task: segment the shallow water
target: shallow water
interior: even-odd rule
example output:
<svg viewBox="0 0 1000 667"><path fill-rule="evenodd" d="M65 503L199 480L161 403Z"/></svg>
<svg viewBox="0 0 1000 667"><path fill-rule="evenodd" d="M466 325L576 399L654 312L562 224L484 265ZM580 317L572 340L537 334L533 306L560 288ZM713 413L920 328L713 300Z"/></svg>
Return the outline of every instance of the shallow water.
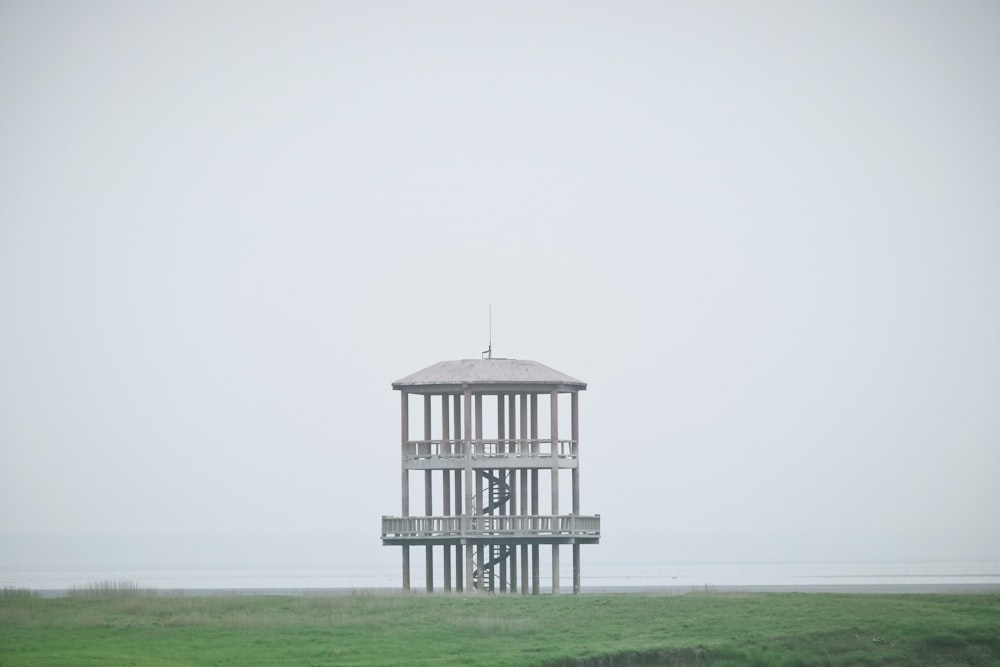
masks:
<svg viewBox="0 0 1000 667"><path fill-rule="evenodd" d="M1000 562L826 563L583 563L582 588L589 591L658 590L681 592L692 590L867 590L871 591L964 590L1000 590ZM285 567L190 568L92 568L72 570L58 570L25 568L0 571L0 586L45 591L66 590L102 581L129 581L140 587L160 590L297 591L324 589L400 589L399 567L340 567L327 568ZM560 582L563 591L573 590L569 569L564 562ZM413 567L413 586L423 588L423 567ZM543 562L542 591L551 590L545 566ZM440 590L443 578L438 570L435 584Z"/></svg>

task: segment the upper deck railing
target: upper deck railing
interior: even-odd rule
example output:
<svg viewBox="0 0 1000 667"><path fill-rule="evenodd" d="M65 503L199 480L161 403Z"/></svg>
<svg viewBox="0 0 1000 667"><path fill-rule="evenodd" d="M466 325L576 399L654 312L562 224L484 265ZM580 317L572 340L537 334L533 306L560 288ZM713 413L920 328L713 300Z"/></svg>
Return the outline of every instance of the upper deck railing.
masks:
<svg viewBox="0 0 1000 667"><path fill-rule="evenodd" d="M470 441L472 458L550 458L554 455L560 458L577 458L577 440L557 440L553 443L552 439L482 439ZM407 442L403 452L406 459L429 459L434 458L459 459L465 456L464 441L460 439L412 440Z"/></svg>

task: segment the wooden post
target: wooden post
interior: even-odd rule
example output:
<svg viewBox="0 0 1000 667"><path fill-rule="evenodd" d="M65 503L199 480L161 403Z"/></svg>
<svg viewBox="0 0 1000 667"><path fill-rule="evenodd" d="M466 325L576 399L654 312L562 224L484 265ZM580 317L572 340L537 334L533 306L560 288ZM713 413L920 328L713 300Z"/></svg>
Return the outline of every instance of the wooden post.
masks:
<svg viewBox="0 0 1000 667"><path fill-rule="evenodd" d="M540 559L539 544L532 544L531 547L532 575L532 594L536 595L540 594L540 580L539 561Z"/></svg>
<svg viewBox="0 0 1000 667"><path fill-rule="evenodd" d="M401 395L401 469L401 510L404 517L409 516L409 492L408 471L406 467L406 461L408 445L408 430L409 425L408 404L408 393L402 390Z"/></svg>
<svg viewBox="0 0 1000 667"><path fill-rule="evenodd" d="M580 513L580 482L579 473L580 457L579 408L579 392L574 390L571 394L571 431L572 445L576 458L576 466L571 470L572 488L572 514L578 517ZM574 541L572 549L573 563L573 594L579 594L581 587L580 545Z"/></svg>
<svg viewBox="0 0 1000 667"><path fill-rule="evenodd" d="M560 553L558 544L552 544L552 591L553 595L558 595L560 592L560 564L559 559Z"/></svg>
<svg viewBox="0 0 1000 667"><path fill-rule="evenodd" d="M481 458L484 451L483 438L483 395L476 393L475 398L475 439L473 445L473 451ZM484 515L483 488L483 479L480 469L477 469L475 475L475 491L476 499L474 513L478 518ZM485 569L484 554L484 545L479 544L477 548L479 583L479 592L483 591Z"/></svg>
<svg viewBox="0 0 1000 667"><path fill-rule="evenodd" d="M558 428L558 401L559 395L557 390L553 389L550 396L550 431L552 460L551 475L551 513L554 521L558 521L559 509L559 451ZM560 553L558 544L552 544L552 594L558 594L560 590L560 564L559 559Z"/></svg>
<svg viewBox="0 0 1000 667"><path fill-rule="evenodd" d="M401 451L401 512L403 517L409 516L409 488L408 471L406 467L406 460L409 432L408 397L407 391L401 391L401 438L402 442ZM402 587L405 592L410 591L410 561L409 546L402 545Z"/></svg>
<svg viewBox="0 0 1000 667"><path fill-rule="evenodd" d="M550 416L551 460L551 513L554 517L559 514L559 465L558 416L558 393L553 389L550 399Z"/></svg>
<svg viewBox="0 0 1000 667"><path fill-rule="evenodd" d="M528 394L520 394L520 449L522 456L527 457L529 449L528 440L528 429L529 425L528 412ZM521 593L526 596L529 592L530 563L528 556L528 544L522 544L520 548L521 554ZM528 469L524 468L520 472L521 483L520 488L520 514L526 517L529 513L528 490L529 492Z"/></svg>
<svg viewBox="0 0 1000 667"><path fill-rule="evenodd" d="M538 431L538 395L533 393L530 397L530 406L531 416L530 429L531 449L534 454L539 454ZM540 593L540 571L539 544L533 544L531 548L532 594L536 595ZM531 476L531 515L537 517L539 513L539 477L537 468L532 468L530 472Z"/></svg>
<svg viewBox="0 0 1000 667"><path fill-rule="evenodd" d="M424 421L424 454L429 456L432 452L432 446L430 442L432 438L432 398L431 394L425 394L423 415ZM424 483L425 516L433 516L433 470L425 470ZM433 592L433 545L427 544L425 548L425 576L427 592Z"/></svg>
<svg viewBox="0 0 1000 667"><path fill-rule="evenodd" d="M517 428L516 415L516 394L509 394L507 399L508 413L508 453L513 455L516 451ZM516 545L510 544L509 549L509 578L510 590L513 594L518 591L518 557ZM507 479L510 486L509 515L513 517L517 512L517 490L517 469L507 469Z"/></svg>
<svg viewBox="0 0 1000 667"><path fill-rule="evenodd" d="M474 502L474 484L472 468L472 396L471 391L466 384L464 388L464 414L465 418L464 441L464 463L465 483L464 522L467 528L471 525L472 510ZM465 543L465 590L471 593L474 589L473 574L473 547L472 543Z"/></svg>
<svg viewBox="0 0 1000 667"><path fill-rule="evenodd" d="M579 594L581 589L581 577L580 554L580 546L578 543L574 542L572 546L573 562L573 594Z"/></svg>
<svg viewBox="0 0 1000 667"><path fill-rule="evenodd" d="M450 452L451 447L450 440L450 428L449 399L448 395L441 395L441 424L442 430L439 454L446 457ZM442 470L442 516L451 516L451 471L446 468ZM443 557L443 590L449 593L452 589L452 556L451 546L446 544L442 547Z"/></svg>
<svg viewBox="0 0 1000 667"><path fill-rule="evenodd" d="M454 492L454 501L455 505L454 512L456 516L464 514L463 503L464 498L462 480L463 471L455 469L454 474L455 483ZM461 394L455 394L453 399L454 403L453 417L454 423L454 437L456 441L462 441L462 398ZM455 582L457 592L464 591L464 583L463 568L464 562L461 544L456 544L455 549ZM462 451L461 446L458 451Z"/></svg>
<svg viewBox="0 0 1000 667"><path fill-rule="evenodd" d="M497 394L497 427L498 453L502 454L507 452L506 433L505 395ZM502 593L507 591L507 570L508 560L504 557L499 564L499 588ZM509 497L497 506L495 514L502 517L506 515L509 501ZM507 484L507 478L506 467L494 471L502 486ZM502 554L503 545L499 546ZM508 485L507 489L508 495L510 490ZM492 557L493 549L491 548L490 552ZM502 492L501 488L498 493Z"/></svg>
<svg viewBox="0 0 1000 667"><path fill-rule="evenodd" d="M480 517L484 514L483 509L483 480L482 471L477 469L475 475L475 488L476 504L474 513L479 523L483 520ZM484 556L485 548L483 544L479 543L476 548L477 567L479 591L484 591L484 576L485 572L484 563Z"/></svg>
<svg viewBox="0 0 1000 667"><path fill-rule="evenodd" d="M579 477L580 455L579 408L579 394L575 390L571 395L571 425L572 431L571 435L574 452L576 456L576 465L572 470L572 512L575 516L580 514L580 490Z"/></svg>
<svg viewBox="0 0 1000 667"><path fill-rule="evenodd" d="M403 588L404 592L410 592L410 553L408 545L402 545L402 566Z"/></svg>

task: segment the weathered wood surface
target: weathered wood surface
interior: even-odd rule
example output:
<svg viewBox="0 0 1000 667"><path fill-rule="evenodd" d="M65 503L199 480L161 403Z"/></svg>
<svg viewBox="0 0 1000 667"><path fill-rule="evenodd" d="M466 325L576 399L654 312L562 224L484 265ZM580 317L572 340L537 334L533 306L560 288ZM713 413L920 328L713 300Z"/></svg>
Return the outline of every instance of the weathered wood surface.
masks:
<svg viewBox="0 0 1000 667"><path fill-rule="evenodd" d="M449 543L462 539L489 540L508 539L522 541L529 539L543 543L550 541L561 544L577 538L589 542L598 540L600 536L600 515L475 515L471 516L440 516L382 517L382 539L388 543L400 543L410 541Z"/></svg>
<svg viewBox="0 0 1000 667"><path fill-rule="evenodd" d="M557 460L557 468L578 468L578 443L574 440L556 440L554 445L552 439L484 439L470 441L470 465L474 468L552 468L553 451ZM402 453L404 467L413 470L444 469L456 469L464 467L466 456L463 440L451 439L430 439L426 440L409 440L403 448Z"/></svg>

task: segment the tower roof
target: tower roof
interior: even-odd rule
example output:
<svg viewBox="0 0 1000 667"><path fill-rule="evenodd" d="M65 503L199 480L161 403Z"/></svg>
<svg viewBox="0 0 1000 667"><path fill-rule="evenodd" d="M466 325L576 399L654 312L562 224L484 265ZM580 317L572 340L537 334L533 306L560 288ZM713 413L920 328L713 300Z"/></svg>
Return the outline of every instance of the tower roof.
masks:
<svg viewBox="0 0 1000 667"><path fill-rule="evenodd" d="M551 368L535 361L527 360L490 358L486 359L468 359L439 362L398 380L392 384L393 389L417 393L459 393L467 386L473 391L517 391L536 392L556 390L560 392L573 392L586 389L586 383Z"/></svg>

